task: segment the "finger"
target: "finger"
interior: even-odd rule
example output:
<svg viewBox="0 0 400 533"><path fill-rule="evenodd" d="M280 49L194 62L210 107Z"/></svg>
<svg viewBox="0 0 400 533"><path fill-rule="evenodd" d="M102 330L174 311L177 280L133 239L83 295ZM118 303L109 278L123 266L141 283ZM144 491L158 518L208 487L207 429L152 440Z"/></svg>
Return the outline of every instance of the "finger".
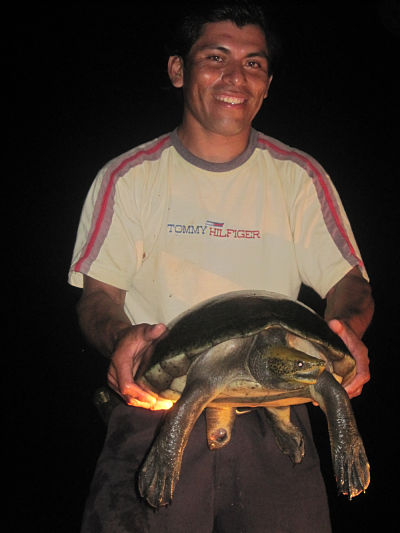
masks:
<svg viewBox="0 0 400 533"><path fill-rule="evenodd" d="M361 395L364 386L370 379L369 363L368 350L364 344L351 329L347 327L337 319L334 319L328 322L328 323L333 332L339 335L353 356L356 362L356 376L348 382L344 382L343 385L350 399Z"/></svg>
<svg viewBox="0 0 400 533"><path fill-rule="evenodd" d="M145 402L139 400L135 398L131 398L131 399L128 403L130 406L139 407L152 410L155 411L163 410L167 410L171 408L173 404L173 402L169 400L157 400L153 403Z"/></svg>
<svg viewBox="0 0 400 533"><path fill-rule="evenodd" d="M164 324L160 323L159 324L151 325L147 324L139 325L140 330L139 334L140 342L137 343L136 350L136 357L134 357L132 361L131 372L132 377L136 376L136 374L141 363L143 357L149 359L154 349L155 344L154 341L158 340L167 332L167 328Z"/></svg>
<svg viewBox="0 0 400 533"><path fill-rule="evenodd" d="M331 319L333 320L329 320L328 323L329 327L337 334L340 335L344 328L342 322L337 319Z"/></svg>
<svg viewBox="0 0 400 533"><path fill-rule="evenodd" d="M140 324L131 329L125 337L121 338L113 355L108 374L108 380L111 387L130 405L153 409L156 404L157 400L152 394L145 391L134 382L134 378L141 362L145 352L151 350L153 342L165 333L167 328L164 324L157 324L153 325L145 324ZM132 346L134 346L134 350L132 352Z"/></svg>
<svg viewBox="0 0 400 533"><path fill-rule="evenodd" d="M153 396L152 392L148 390L143 389L135 384L133 387L130 387L128 404L134 406L142 407L153 410L166 410L171 408L174 403L170 400L162 398L157 396Z"/></svg>
<svg viewBox="0 0 400 533"><path fill-rule="evenodd" d="M132 362L130 359L120 361L117 367L111 362L108 373L108 382L113 389L130 405L138 405L137 401L142 406L149 408L155 403L155 399L134 383L132 369ZM137 362L134 366L135 367L139 366Z"/></svg>
<svg viewBox="0 0 400 533"><path fill-rule="evenodd" d="M152 402L140 401L139 399L132 397L130 397L127 401L126 403L131 406L136 407L145 408L143 409L153 410L155 402L151 403Z"/></svg>
<svg viewBox="0 0 400 533"><path fill-rule="evenodd" d="M354 378L350 382L342 384L344 387L348 394L350 398L360 395L362 391L363 387L370 379L370 375L368 367L364 368L363 367L359 367L357 372Z"/></svg>
<svg viewBox="0 0 400 533"><path fill-rule="evenodd" d="M129 387L133 382L132 364L133 362L130 358L124 357L119 358L117 351L115 354L115 358L118 364L114 364L114 362L111 362L110 369L114 370L114 372L111 370L113 374L115 371L115 377L122 391L125 387Z"/></svg>
<svg viewBox="0 0 400 533"><path fill-rule="evenodd" d="M355 342L356 343L360 341L353 332L343 324L339 319L333 319L328 322L328 324L331 330L339 336L348 348L350 352L352 352L352 348Z"/></svg>
<svg viewBox="0 0 400 533"><path fill-rule="evenodd" d="M112 364L111 363L108 370L107 379L108 385L109 385L111 389L115 391L125 402L127 400L126 399L121 392L120 387L118 380L116 371Z"/></svg>
<svg viewBox="0 0 400 533"><path fill-rule="evenodd" d="M360 376L356 375L356 376L349 384L345 385L344 386L345 389L349 397L349 398L353 398L362 394L363 387L368 381L365 376Z"/></svg>
<svg viewBox="0 0 400 533"><path fill-rule="evenodd" d="M107 381L109 385L113 390L117 390L119 388L117 379L116 378L111 372L108 372L107 379Z"/></svg>
<svg viewBox="0 0 400 533"><path fill-rule="evenodd" d="M157 400L153 407L150 408L153 410L166 410L171 408L173 404L172 400L158 399Z"/></svg>
<svg viewBox="0 0 400 533"><path fill-rule="evenodd" d="M143 341L150 342L157 339L165 333L167 329L165 325L161 323L158 324L151 325L147 325L149 324L144 325L143 337Z"/></svg>
<svg viewBox="0 0 400 533"><path fill-rule="evenodd" d="M345 389L350 399L354 398L361 395L363 387L353 388L354 387L348 388L345 387Z"/></svg>
<svg viewBox="0 0 400 533"><path fill-rule="evenodd" d="M335 333L340 336L343 341L350 352L356 360L358 364L362 364L363 366L362 372L365 370L364 366L369 364L368 354L368 350L364 344L350 328L346 326L338 320L334 319L329 322L328 324Z"/></svg>
<svg viewBox="0 0 400 533"><path fill-rule="evenodd" d="M126 386L121 389L117 380L113 374L109 371L108 378L108 383L111 388L129 405L141 407L148 409L155 409L156 403L156 399L139 388L134 385L132 386ZM156 407L157 409L162 408L168 408L166 407Z"/></svg>
<svg viewBox="0 0 400 533"><path fill-rule="evenodd" d="M125 400L129 405L147 408L148 409L153 409L157 401L157 399L149 393L148 393L138 386L133 383L120 390Z"/></svg>

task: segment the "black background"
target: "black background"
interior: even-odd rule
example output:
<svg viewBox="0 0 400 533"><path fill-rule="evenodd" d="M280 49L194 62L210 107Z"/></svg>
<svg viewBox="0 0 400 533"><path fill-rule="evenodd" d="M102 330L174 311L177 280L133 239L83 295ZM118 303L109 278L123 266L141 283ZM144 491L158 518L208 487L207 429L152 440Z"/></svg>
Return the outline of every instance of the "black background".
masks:
<svg viewBox="0 0 400 533"><path fill-rule="evenodd" d="M6 510L11 516L8 531L59 532L78 532L83 505L105 431L91 402L93 390L105 380L106 363L84 344L78 329L74 309L80 291L68 286L66 278L83 200L96 172L109 159L134 146L170 130L179 122L180 104L168 87L162 45L164 23L180 9L176 3L138 7L131 2L17 5L3 13L3 127L6 140L3 161L3 212L7 214L4 264L6 323L4 352L4 469L10 472ZM398 216L397 193L399 140L398 135L399 3L393 0L354 2L281 1L272 3L284 48L283 62L275 76L268 99L254 125L262 131L313 155L327 169L340 193L370 275L376 301L376 316L364 339L370 350L372 380L352 403L371 463L371 486L365 494L350 502L335 493L325 421L317 408L310 408L328 489L335 532L372 531L374 519L397 514L396 480L398 476L397 401L398 376L397 321ZM318 308L320 303L306 292L306 297Z"/></svg>

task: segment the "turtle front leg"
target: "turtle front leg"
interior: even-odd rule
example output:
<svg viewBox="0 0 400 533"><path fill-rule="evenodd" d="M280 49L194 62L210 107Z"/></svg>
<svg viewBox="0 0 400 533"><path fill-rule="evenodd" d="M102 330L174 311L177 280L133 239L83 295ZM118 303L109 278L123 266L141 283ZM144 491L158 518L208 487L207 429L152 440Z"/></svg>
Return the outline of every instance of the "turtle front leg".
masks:
<svg viewBox="0 0 400 533"><path fill-rule="evenodd" d="M370 468L362 440L358 430L348 395L344 389L329 372L324 371L318 379L315 385L310 387L312 398L317 401L325 413L327 418L331 445L331 450L333 465L339 492L348 495L350 499L366 490L369 484L370 476Z"/></svg>
<svg viewBox="0 0 400 533"><path fill-rule="evenodd" d="M205 393L204 388L193 385L186 388L181 397L167 414L166 418L162 425L159 433L151 448L139 473L138 485L140 494L153 507L165 506L171 502L176 484L179 478L183 453L193 427L202 411L210 400L209 395Z"/></svg>

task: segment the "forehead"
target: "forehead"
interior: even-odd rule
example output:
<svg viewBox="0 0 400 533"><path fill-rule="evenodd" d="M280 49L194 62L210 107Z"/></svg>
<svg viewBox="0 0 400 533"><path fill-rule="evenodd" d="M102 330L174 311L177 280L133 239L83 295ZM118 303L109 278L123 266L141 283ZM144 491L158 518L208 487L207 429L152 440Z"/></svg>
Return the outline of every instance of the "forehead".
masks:
<svg viewBox="0 0 400 533"><path fill-rule="evenodd" d="M251 24L240 27L230 21L214 22L205 24L203 28L202 32L197 40L193 45L190 53L194 53L202 49L224 47L228 49L242 50L245 54L252 53L259 53L267 55L267 45L264 32L259 26Z"/></svg>

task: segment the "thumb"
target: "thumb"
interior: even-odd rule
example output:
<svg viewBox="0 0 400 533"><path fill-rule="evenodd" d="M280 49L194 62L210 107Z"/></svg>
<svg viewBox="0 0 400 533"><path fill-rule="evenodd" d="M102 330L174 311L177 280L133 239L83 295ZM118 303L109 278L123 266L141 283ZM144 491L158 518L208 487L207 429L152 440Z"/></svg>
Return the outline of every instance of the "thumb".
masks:
<svg viewBox="0 0 400 533"><path fill-rule="evenodd" d="M150 341L154 340L158 338L165 333L167 329L165 325L161 323L156 324L152 325L147 324L145 325L145 329L143 333L144 338L146 341Z"/></svg>
<svg viewBox="0 0 400 533"><path fill-rule="evenodd" d="M344 329L344 325L343 324L340 320L336 319L332 319L328 321L328 324L330 328L332 331L340 336Z"/></svg>

